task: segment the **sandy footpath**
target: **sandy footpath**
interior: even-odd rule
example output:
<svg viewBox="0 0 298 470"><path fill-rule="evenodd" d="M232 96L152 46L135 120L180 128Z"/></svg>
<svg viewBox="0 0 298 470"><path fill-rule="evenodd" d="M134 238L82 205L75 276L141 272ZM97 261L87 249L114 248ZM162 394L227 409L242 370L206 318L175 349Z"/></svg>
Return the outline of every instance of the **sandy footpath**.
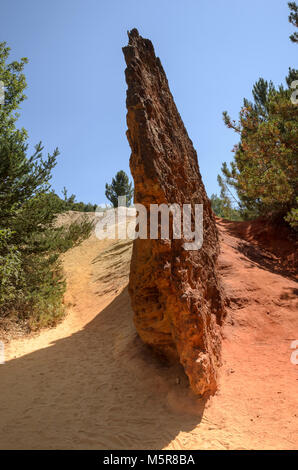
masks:
<svg viewBox="0 0 298 470"><path fill-rule="evenodd" d="M220 390L208 403L201 403L189 390L186 378L180 366L172 367L159 363L141 343L135 332L127 289L131 242L100 241L93 236L64 255L64 267L68 285L65 300L68 313L63 322L53 329L43 331L38 335L15 340L6 346L6 363L0 366L0 448L35 449L235 449L265 448L280 449L298 447L297 404L298 375L297 366L291 363L291 342L298 338L297 299L297 284L290 278L271 272L268 262L264 266L260 253L249 258L249 250L240 249L241 241L231 234L224 223L220 223L222 248L220 267L230 304L223 335L223 365L220 372Z"/></svg>

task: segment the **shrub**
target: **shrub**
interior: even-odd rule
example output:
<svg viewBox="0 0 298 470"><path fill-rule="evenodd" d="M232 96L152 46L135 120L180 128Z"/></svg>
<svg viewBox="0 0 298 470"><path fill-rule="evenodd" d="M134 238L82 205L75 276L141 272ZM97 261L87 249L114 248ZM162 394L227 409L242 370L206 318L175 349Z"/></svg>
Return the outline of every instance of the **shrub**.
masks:
<svg viewBox="0 0 298 470"><path fill-rule="evenodd" d="M56 227L54 222L57 214L67 208L67 204L50 189L50 179L59 154L57 149L45 158L42 153L43 149L41 143L37 144L33 155L28 156L27 132L23 129L19 130L15 126L17 118L16 110L25 97L24 92L26 85L25 78L22 72L26 59L7 64L9 50L4 43L0 43L0 79L5 83L6 89L4 105L0 105L0 202L1 206L0 219L0 320L9 317L26 324L31 328L55 324L63 313L62 301L65 284L59 258L60 254L80 242L90 234L93 225L85 219L66 227Z"/></svg>

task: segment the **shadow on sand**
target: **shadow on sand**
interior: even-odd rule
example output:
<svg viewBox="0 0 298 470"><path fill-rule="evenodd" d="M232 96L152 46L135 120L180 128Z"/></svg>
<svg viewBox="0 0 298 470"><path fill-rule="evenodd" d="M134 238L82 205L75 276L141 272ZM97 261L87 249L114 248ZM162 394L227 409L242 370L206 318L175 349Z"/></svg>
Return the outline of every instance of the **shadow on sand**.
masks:
<svg viewBox="0 0 298 470"><path fill-rule="evenodd" d="M181 367L161 364L139 340L134 329L128 293L126 289L83 329L69 337L59 340L46 348L10 361L0 367L0 448L35 449L83 449L160 449L168 445L182 431L189 432L201 421L205 405L194 397L188 387L187 380Z"/></svg>
<svg viewBox="0 0 298 470"><path fill-rule="evenodd" d="M277 274L292 280L297 281L297 273L294 266L289 266L282 257L282 251L278 256L267 249L265 249L264 240L256 245L256 240L252 241L246 241L243 237L245 232L242 228L249 222L238 222L225 220L221 220L219 225L223 226L228 234L239 239L237 248L243 255L260 268L268 271L272 273ZM294 248L295 244L294 235L293 236L293 241L287 243L292 247L293 254L293 258L297 259L296 255L294 255L295 250ZM286 246L288 244L281 238L281 246L283 242ZM281 237L283 232L281 229ZM288 235L287 230L286 233Z"/></svg>

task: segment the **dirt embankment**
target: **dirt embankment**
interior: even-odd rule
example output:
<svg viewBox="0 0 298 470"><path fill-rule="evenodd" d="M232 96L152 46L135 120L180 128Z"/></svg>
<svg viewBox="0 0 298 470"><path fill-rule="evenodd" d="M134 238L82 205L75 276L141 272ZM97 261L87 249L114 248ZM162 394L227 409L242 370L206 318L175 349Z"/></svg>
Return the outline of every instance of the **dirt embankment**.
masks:
<svg viewBox="0 0 298 470"><path fill-rule="evenodd" d="M298 338L297 297L297 286L290 274L277 272L275 260L261 255L254 257L255 241L240 238L240 225L218 221L221 243L220 270L229 301L228 315L223 330L223 364L220 370L219 392L207 402L201 402L190 391L186 377L181 366L170 367L157 361L138 338L132 320L132 314L127 289L131 242L100 241L93 236L64 255L64 265L68 286L65 300L68 306L68 314L64 321L54 329L43 331L38 335L11 341L6 348L6 365L0 365L0 448L37 449L41 448L134 449L230 449L297 448L297 366L291 362L291 342Z"/></svg>
<svg viewBox="0 0 298 470"><path fill-rule="evenodd" d="M240 251L261 265L266 266L273 272L285 275L297 280L298 264L298 244L297 233L293 231L284 223L272 223L264 218L260 218L254 221L234 222L224 220L217 218L218 222L225 226L226 230L231 234L242 240L238 247Z"/></svg>

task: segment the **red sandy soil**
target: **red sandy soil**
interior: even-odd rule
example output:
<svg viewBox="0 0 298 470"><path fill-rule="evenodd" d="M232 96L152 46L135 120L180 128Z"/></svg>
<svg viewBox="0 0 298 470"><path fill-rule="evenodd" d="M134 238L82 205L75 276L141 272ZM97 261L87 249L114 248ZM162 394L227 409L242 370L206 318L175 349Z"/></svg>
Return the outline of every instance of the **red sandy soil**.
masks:
<svg viewBox="0 0 298 470"><path fill-rule="evenodd" d="M291 243L285 244L282 261L278 256L278 251L260 240L262 229L247 223L234 223L218 220L221 242L220 267L229 305L223 333L223 364L220 371L219 392L204 404L191 393L181 366L170 367L159 362L138 339L132 320L132 313L126 287L128 276L131 242L99 241L93 236L64 255L64 266L68 283L66 298L68 314L64 321L54 329L44 330L40 334L13 340L6 347L6 364L0 366L0 448L37 449L162 449L293 449L298 447L297 404L297 366L290 362L292 341L298 339L297 284L293 279Z"/></svg>

